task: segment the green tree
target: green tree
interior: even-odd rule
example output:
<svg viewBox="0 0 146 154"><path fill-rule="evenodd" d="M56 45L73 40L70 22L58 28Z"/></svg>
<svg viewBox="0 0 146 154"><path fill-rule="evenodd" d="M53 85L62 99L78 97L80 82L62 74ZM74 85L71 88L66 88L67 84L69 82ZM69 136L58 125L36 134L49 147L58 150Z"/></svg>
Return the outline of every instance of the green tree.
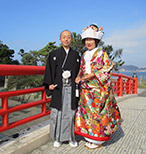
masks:
<svg viewBox="0 0 146 154"><path fill-rule="evenodd" d="M39 61L39 55L38 51L34 50L32 51L27 52L29 53L24 53L21 59L22 64L25 65L33 65L37 66Z"/></svg>
<svg viewBox="0 0 146 154"><path fill-rule="evenodd" d="M122 57L123 49L119 49L115 50L113 49L112 45L107 45L105 46L103 41L102 45L102 49L108 53L106 54L108 54L110 59L114 62L114 70L117 71L118 71L118 67L123 65L125 63L122 59Z"/></svg>
<svg viewBox="0 0 146 154"><path fill-rule="evenodd" d="M20 55L22 58L25 53L24 49L20 49L19 53L17 54Z"/></svg>
<svg viewBox="0 0 146 154"><path fill-rule="evenodd" d="M72 33L73 39L71 43L71 47L74 51L75 50L80 53L81 56L87 49L82 42L81 37L81 35L80 34L76 34L75 32Z"/></svg>
<svg viewBox="0 0 146 154"><path fill-rule="evenodd" d="M46 64L47 58L50 52L58 48L55 44L57 42L49 42L45 47L37 51L38 50L35 50L31 51L31 50L28 52L26 52L22 49L21 48L18 54L21 56L21 61L22 63L20 64L25 65L37 65L35 66L39 65L43 65L44 66Z"/></svg>
<svg viewBox="0 0 146 154"><path fill-rule="evenodd" d="M46 46L38 51L38 55L39 63L41 63L41 65L44 65L42 66L46 65L47 58L50 52L57 49L58 48L60 48L54 44L57 42L49 42Z"/></svg>
<svg viewBox="0 0 146 154"><path fill-rule="evenodd" d="M19 61L17 60L13 60L14 55L15 51L11 49L10 50L8 46L3 44L1 40L0 42L0 64L19 64Z"/></svg>
<svg viewBox="0 0 146 154"><path fill-rule="evenodd" d="M47 58L50 52L58 48L55 44L57 42L49 42L46 46L38 51L36 50L31 51L27 52L26 52L22 49L21 48L18 54L21 56L21 65L34 65L36 66L41 65L45 65L47 60ZM32 88L42 86L43 76L41 75L31 75L29 76L10 76L9 80L8 81L8 85L9 89L19 89Z"/></svg>
<svg viewBox="0 0 146 154"><path fill-rule="evenodd" d="M15 51L11 49L8 49L10 48L6 45L1 42L3 41L0 41L0 64L14 64L18 65L19 63L19 61L17 60L13 60L14 55ZM7 85L8 81L8 77L6 75L5 77L1 77L1 81L0 82L4 83L2 84L6 89L8 85L8 83Z"/></svg>

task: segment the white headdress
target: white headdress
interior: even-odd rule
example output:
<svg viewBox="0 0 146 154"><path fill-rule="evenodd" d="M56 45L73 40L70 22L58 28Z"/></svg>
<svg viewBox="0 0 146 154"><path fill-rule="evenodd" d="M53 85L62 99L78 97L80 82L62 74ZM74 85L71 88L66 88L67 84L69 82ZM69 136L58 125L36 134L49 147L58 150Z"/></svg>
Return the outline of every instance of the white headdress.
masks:
<svg viewBox="0 0 146 154"><path fill-rule="evenodd" d="M101 27L100 27L95 30L94 30L92 26L90 26L85 29L83 29L83 33L81 34L82 40L86 38L91 38L101 40L104 33L102 32L103 28Z"/></svg>

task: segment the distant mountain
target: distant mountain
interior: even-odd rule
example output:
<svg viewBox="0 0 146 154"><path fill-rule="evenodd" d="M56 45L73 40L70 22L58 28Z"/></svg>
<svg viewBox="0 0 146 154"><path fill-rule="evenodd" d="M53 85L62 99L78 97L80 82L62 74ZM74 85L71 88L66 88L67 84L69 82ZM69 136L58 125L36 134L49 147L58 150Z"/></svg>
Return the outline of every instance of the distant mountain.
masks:
<svg viewBox="0 0 146 154"><path fill-rule="evenodd" d="M132 65L123 65L125 66L120 66L119 68L119 72L121 70L130 71L134 71L139 70L139 67Z"/></svg>
<svg viewBox="0 0 146 154"><path fill-rule="evenodd" d="M141 72L146 72L146 67L142 67L140 68L134 65L123 65L125 66L120 66L119 69L119 71L141 71L139 72L143 71Z"/></svg>
<svg viewBox="0 0 146 154"><path fill-rule="evenodd" d="M141 67L143 68L139 68L139 70L146 70L146 67Z"/></svg>

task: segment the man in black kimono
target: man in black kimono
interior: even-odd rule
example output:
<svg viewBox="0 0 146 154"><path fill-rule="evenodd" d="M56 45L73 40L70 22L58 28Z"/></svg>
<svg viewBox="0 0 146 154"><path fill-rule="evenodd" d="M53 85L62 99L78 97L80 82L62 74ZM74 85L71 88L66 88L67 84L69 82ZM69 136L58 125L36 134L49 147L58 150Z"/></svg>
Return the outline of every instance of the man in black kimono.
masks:
<svg viewBox="0 0 146 154"><path fill-rule="evenodd" d="M51 105L49 105L53 108L51 109L50 122L50 135L51 137L54 141L54 147L58 147L62 144L61 143L65 141L69 141L69 143L72 147L76 147L77 146L77 142L75 141L74 128L74 115L78 105L78 97L76 97L76 88L75 79L78 73L80 65L80 57L77 51L71 50L70 46L72 39L72 35L70 31L66 30L60 34L60 41L62 45L60 48L51 52L50 53L48 58L47 61L45 73L44 80L43 82L45 86L46 92L52 95Z"/></svg>

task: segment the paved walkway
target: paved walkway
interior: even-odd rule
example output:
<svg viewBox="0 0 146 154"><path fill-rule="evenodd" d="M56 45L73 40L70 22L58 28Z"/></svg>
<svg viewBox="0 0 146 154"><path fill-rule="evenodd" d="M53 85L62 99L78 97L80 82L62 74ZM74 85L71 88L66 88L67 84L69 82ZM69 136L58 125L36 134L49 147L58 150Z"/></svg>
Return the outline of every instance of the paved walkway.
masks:
<svg viewBox="0 0 146 154"><path fill-rule="evenodd" d="M123 122L122 121L122 126L112 135L110 140L105 143L102 148L97 149L93 150L90 150L84 147L85 142L83 138L79 136L77 136L77 141L79 142L79 146L76 148L72 148L67 144L62 144L59 148L55 148L53 147L53 143L51 139L45 144L31 152L28 154L98 154L146 154L146 90L136 97L121 101L118 105L120 109Z"/></svg>

